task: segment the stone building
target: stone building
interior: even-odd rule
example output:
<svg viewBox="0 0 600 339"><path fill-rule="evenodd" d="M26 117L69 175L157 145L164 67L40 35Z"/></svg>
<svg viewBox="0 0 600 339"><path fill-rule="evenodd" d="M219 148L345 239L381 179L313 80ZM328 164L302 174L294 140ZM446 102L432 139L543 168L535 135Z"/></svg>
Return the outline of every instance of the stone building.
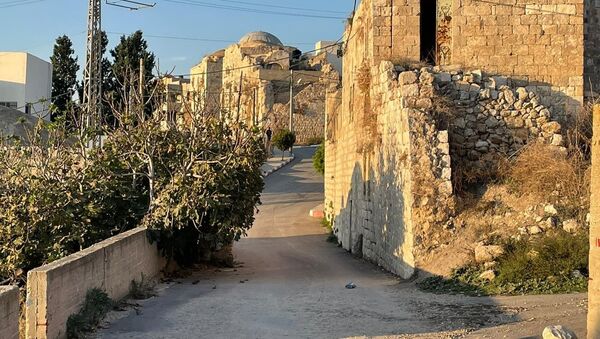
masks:
<svg viewBox="0 0 600 339"><path fill-rule="evenodd" d="M545 142L563 153L563 127L581 106L586 96L599 87L600 33L596 2L585 0L545 0L535 3L519 0L482 1L478 0L363 0L346 27L342 89L328 96L325 178L326 212L343 247L403 277L410 277L420 266L421 258L432 248L443 244L455 212L455 188L469 178L476 182L480 174L492 168L502 156L514 153L531 141Z"/></svg>
<svg viewBox="0 0 600 339"><path fill-rule="evenodd" d="M294 47L286 46L274 35L264 32L252 32L243 37L239 42L206 57L191 70L191 91L194 111L225 115L230 119L241 120L253 125L268 126L276 130L288 127L290 111L290 84L293 88L294 100L294 129L297 133L298 142L302 143L323 136L325 122L324 115L325 89L329 82L339 83L339 74L329 61L337 59L340 66L339 57L330 50L314 55L306 55Z"/></svg>

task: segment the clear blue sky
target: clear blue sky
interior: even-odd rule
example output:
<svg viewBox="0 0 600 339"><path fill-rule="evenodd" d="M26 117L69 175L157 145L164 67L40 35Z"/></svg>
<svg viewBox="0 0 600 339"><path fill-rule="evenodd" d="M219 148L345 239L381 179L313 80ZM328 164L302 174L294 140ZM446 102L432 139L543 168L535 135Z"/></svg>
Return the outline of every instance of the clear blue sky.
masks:
<svg viewBox="0 0 600 339"><path fill-rule="evenodd" d="M148 35L172 36L185 38L227 40L236 41L247 32L260 30L272 33L280 38L284 44L295 46L304 51L312 50L317 40L337 40L343 32L344 20L268 14L196 6L189 3L237 7L268 11L337 17L347 17L353 8L355 0L156 0L156 7L137 11L133 11L106 5L103 0L103 29L108 32L131 33L139 29ZM87 22L87 0L0 0L0 51L26 51L46 60L51 56L54 40L60 35L67 34L72 40L82 68L84 64L85 34ZM146 37L150 48L159 59L161 71L170 71L174 68L174 74L184 74L206 54L231 44L226 42L212 42ZM109 33L110 49L118 41L119 35ZM308 9L304 11L275 7L264 7L268 5ZM20 5L11 7L15 2Z"/></svg>

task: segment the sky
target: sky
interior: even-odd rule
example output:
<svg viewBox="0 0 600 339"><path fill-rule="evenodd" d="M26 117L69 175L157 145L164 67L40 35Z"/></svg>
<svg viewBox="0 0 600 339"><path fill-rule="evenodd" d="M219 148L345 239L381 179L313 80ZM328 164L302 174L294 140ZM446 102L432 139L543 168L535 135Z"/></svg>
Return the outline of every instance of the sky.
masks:
<svg viewBox="0 0 600 339"><path fill-rule="evenodd" d="M155 7L134 11L108 5L102 0L102 28L109 33L109 50L118 42L120 35L142 30L149 45L149 50L156 54L161 72L171 72L175 74L185 74L207 54L225 47L239 40L245 33L253 31L267 31L277 36L285 45L294 46L303 51L313 50L316 40L338 40L343 32L345 18L352 12L355 0L155 0ZM65 34L71 38L82 70L85 62L85 52L87 17L87 0L0 0L0 52L15 51L28 52L49 62L55 39ZM278 12L288 14L260 13L255 11ZM219 41L201 41L202 39L223 40ZM320 16L328 18L308 17Z"/></svg>

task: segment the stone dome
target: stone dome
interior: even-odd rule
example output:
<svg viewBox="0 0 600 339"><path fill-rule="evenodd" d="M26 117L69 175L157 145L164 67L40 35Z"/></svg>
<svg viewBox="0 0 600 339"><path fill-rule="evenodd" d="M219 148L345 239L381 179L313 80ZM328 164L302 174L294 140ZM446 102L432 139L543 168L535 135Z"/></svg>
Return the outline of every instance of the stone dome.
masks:
<svg viewBox="0 0 600 339"><path fill-rule="evenodd" d="M241 44L254 42L263 43L274 45L283 46L283 43L274 35L267 32L257 31L259 32L252 32L247 34L240 39L239 43Z"/></svg>

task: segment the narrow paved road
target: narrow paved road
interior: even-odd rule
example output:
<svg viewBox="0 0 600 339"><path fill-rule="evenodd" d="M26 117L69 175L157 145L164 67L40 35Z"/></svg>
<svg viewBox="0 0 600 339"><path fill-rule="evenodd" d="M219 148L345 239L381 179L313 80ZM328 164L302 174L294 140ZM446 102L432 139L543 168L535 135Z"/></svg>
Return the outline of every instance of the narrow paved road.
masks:
<svg viewBox="0 0 600 339"><path fill-rule="evenodd" d="M314 148L296 149L297 158L292 164L268 177L262 198L263 204L248 237L236 244L234 253L241 266L234 270L209 271L199 272L177 284L172 284L157 297L144 302L139 315L134 312L123 315L97 334L98 338L342 338L346 337L406 335L430 338L465 335L467 327L480 330L469 335L479 338L498 333L507 338L517 338L541 333L543 327L556 321L563 324L573 325L563 320L565 316L582 317L581 306L584 296L516 298L469 298L461 296L438 296L417 291L413 282L403 282L368 263L354 258L343 250L325 241L326 236L318 220L308 217L308 211L323 201L323 179L314 172L310 158ZM350 280L359 287L352 290L343 288ZM562 313L553 315L557 305L563 306ZM581 327L578 319L573 326Z"/></svg>

